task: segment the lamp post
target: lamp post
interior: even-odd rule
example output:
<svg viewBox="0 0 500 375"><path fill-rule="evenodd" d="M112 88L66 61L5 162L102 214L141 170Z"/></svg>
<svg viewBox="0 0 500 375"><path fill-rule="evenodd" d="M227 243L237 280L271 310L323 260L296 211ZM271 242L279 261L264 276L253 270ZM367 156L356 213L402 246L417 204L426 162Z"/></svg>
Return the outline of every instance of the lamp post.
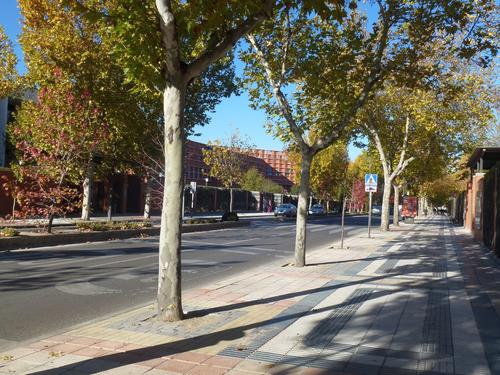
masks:
<svg viewBox="0 0 500 375"><path fill-rule="evenodd" d="M208 184L209 178L207 177L205 177L204 181L205 179L205 185L207 188Z"/></svg>

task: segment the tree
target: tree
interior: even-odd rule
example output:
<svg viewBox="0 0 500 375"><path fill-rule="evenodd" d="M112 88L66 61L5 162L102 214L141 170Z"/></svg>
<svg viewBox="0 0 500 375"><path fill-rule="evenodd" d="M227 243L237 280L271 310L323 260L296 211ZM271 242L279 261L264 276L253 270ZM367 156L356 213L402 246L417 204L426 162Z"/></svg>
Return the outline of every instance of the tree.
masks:
<svg viewBox="0 0 500 375"><path fill-rule="evenodd" d="M15 122L9 126L9 134L16 147L17 164L11 165L17 181L14 195L20 207L19 216L45 216L48 220L47 230L50 234L54 217L61 216L73 211L78 205L79 192L75 186L81 181L83 172L81 166L88 158L89 153L101 142L106 141L108 124L102 119L103 114L99 107L90 101L88 92L76 96L70 82L57 78L57 84L39 90L38 102L25 101L17 113ZM100 123L99 129L94 125Z"/></svg>
<svg viewBox="0 0 500 375"><path fill-rule="evenodd" d="M7 97L12 94L16 90L18 77L17 73L16 68L17 59L14 53L11 42L9 41L7 36L2 26L0 24L0 99Z"/></svg>
<svg viewBox="0 0 500 375"><path fill-rule="evenodd" d="M236 42L272 12L274 1L267 0L253 1L221 1L215 6L210 2L199 0L189 2L165 0L144 3L133 0L111 0L99 1L73 0L68 2L88 18L104 25L108 32L106 39L110 40L114 50L113 56L122 67L128 82L132 84L136 92L151 97L159 94L163 95L165 176L159 254L158 313L159 319L168 321L182 319L180 263L181 235L181 214L184 183L183 178L183 166L185 138L189 130L186 111L190 103L188 95L189 88L198 85L205 85L204 79L222 87L228 80L212 80L211 71L220 67L219 63L229 58L230 52ZM213 93L207 91L204 100L219 100L220 89Z"/></svg>
<svg viewBox="0 0 500 375"><path fill-rule="evenodd" d="M240 182L241 188L250 191L255 191L273 193L283 193L283 188L279 185L264 177L255 167L250 167L243 175Z"/></svg>
<svg viewBox="0 0 500 375"><path fill-rule="evenodd" d="M359 109L363 107L373 90L389 76L396 76L398 80L415 81L431 76L438 67L424 64L429 50L433 48L435 39L444 33L449 36L443 44L443 49L447 47L458 49L454 37L462 27L473 25L470 32L476 37L459 51L464 54L485 49L496 49L493 35L482 33L484 24L468 22L471 13L492 14L494 7L492 2L477 4L473 1L459 2L450 7L449 1L400 2L396 1L377 1L378 20L371 24L357 8L357 2L337 3L330 7L323 3L305 2L295 10L285 6L272 21L265 22L255 35L249 35L249 48L242 57L246 63L247 86L254 106L264 109L274 124L274 133L286 142L294 143L301 153L302 159L295 248L295 266L305 266L307 202L309 192L311 163L316 154L340 138L341 134L354 119Z"/></svg>
<svg viewBox="0 0 500 375"><path fill-rule="evenodd" d="M452 197L464 190L465 190L466 186L465 182L458 179L456 175L447 174L436 180L425 183L422 188L422 192L423 194L433 206L437 207L446 205L451 197Z"/></svg>
<svg viewBox="0 0 500 375"><path fill-rule="evenodd" d="M466 69L439 77L439 86L428 88L407 88L388 83L378 92L362 113L360 119L373 146L378 152L384 176L384 182L381 221L381 230L389 230L389 201L391 193L391 187L395 188L395 196L394 205L398 205L400 182L396 183L411 163L418 159L429 160L431 157L434 164L439 162L450 163L482 139L493 116L492 109L493 99L485 82L484 74ZM427 171L422 169L417 172L422 175L429 175L435 167ZM395 206L394 213L396 218L398 210Z"/></svg>
<svg viewBox="0 0 500 375"><path fill-rule="evenodd" d="M249 148L244 141L240 138L238 133L233 133L227 141L216 140L208 143L208 147L202 150L204 163L209 167L209 175L217 180L226 188L230 190L229 212L233 212L233 188L237 185L241 183L244 175L244 169L246 162L246 150Z"/></svg>
<svg viewBox="0 0 500 375"><path fill-rule="evenodd" d="M27 78L30 85L43 88L57 85L56 81L62 79L72 82L71 93L80 97L83 93L92 105L100 107L101 119L92 125L95 131L102 128L105 121L107 141L98 143L86 153L87 157L81 161L79 168L83 171L81 184L83 193L81 219L90 220L92 182L96 176L106 177L118 171L130 169L132 160L136 160L139 150L138 145L148 140L148 125L154 121L153 115L159 111L144 99L131 91L132 85L124 83L124 75L120 66L115 62L111 46L104 37L105 30L98 24L91 22L69 6L69 2L62 0L39 0L35 2L27 0L19 0L23 26L20 40L26 59L28 71ZM67 142L79 142L68 138ZM86 122L87 118L81 117L81 121ZM57 69L57 76L53 74Z"/></svg>
<svg viewBox="0 0 500 375"><path fill-rule="evenodd" d="M342 192L341 183L345 180L348 162L348 157L346 144L343 142L338 142L331 145L317 154L312 163L311 170L311 190L320 198L327 201L340 196Z"/></svg>

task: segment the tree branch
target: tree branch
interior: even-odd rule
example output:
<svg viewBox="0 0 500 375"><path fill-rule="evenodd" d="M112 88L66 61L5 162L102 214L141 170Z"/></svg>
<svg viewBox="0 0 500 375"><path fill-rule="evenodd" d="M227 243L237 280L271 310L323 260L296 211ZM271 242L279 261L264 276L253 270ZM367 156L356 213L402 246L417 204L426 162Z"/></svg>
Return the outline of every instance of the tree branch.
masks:
<svg viewBox="0 0 500 375"><path fill-rule="evenodd" d="M167 73L166 71L167 79L171 82L175 82L174 77L179 77L183 72L177 33L175 22L175 18L172 11L170 0L155 0L157 10L160 17L160 26L162 39L166 52L167 58L165 59Z"/></svg>
<svg viewBox="0 0 500 375"><path fill-rule="evenodd" d="M288 53L288 49L290 44L291 34L290 20L289 15L289 11L287 8L285 16L284 39L282 47L282 57L281 72L279 82L279 86L281 86L284 80L286 72L286 62Z"/></svg>
<svg viewBox="0 0 500 375"><path fill-rule="evenodd" d="M286 97L281 90L280 84L274 79L274 75L270 65L266 59L254 36L249 34L247 38L255 51L258 59L265 71L268 82L272 89L275 98L277 102L281 113L289 125L290 129L295 137L301 148L305 147L309 149L309 145L303 137L302 133L294 118L290 105Z"/></svg>
<svg viewBox="0 0 500 375"><path fill-rule="evenodd" d="M368 124L364 124L365 129L368 131L369 135L375 143L382 165L384 173L384 179L388 179L392 182L393 179L391 173L391 165L387 160L383 146L378 133L376 129L372 115L368 115Z"/></svg>
<svg viewBox="0 0 500 375"><path fill-rule="evenodd" d="M398 164L395 169L393 173L393 174L398 175L399 171L402 167L405 160L406 153L408 140L409 133L409 129L410 119L408 114L406 117L405 129L403 143L401 152Z"/></svg>
<svg viewBox="0 0 500 375"><path fill-rule="evenodd" d="M381 4L382 29L375 53L375 57L373 63L372 68L363 86L362 90L354 104L341 120L335 128L336 130L331 132L328 136L317 139L315 143L312 147L316 152L321 150L329 146L353 119L357 112L365 103L371 91L378 81L384 76L385 72L382 68L382 60L388 41L388 36L391 25L389 14L389 11L385 11Z"/></svg>
<svg viewBox="0 0 500 375"><path fill-rule="evenodd" d="M205 50L202 54L188 65L186 71L186 77L188 81L198 76L211 64L216 61L229 51L239 39L250 32L262 21L270 16L274 6L274 2L270 0L264 0L262 9L255 14L250 16L239 25L226 33L225 38L218 43L214 43L214 46ZM163 0L156 0L157 2Z"/></svg>

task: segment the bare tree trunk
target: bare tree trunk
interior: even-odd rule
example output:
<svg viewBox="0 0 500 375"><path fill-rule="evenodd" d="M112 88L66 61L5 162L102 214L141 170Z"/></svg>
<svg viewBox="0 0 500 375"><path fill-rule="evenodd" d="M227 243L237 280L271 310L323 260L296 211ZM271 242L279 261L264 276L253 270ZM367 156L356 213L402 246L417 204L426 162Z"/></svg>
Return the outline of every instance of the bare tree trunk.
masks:
<svg viewBox="0 0 500 375"><path fill-rule="evenodd" d="M400 185L395 184L393 185L394 191L394 195L393 214L393 225L395 226L399 226L399 199L400 189Z"/></svg>
<svg viewBox="0 0 500 375"><path fill-rule="evenodd" d="M110 179L110 185L108 193L108 199L107 216L107 220L110 221L112 220L112 215L113 197L113 181L114 180Z"/></svg>
<svg viewBox="0 0 500 375"><path fill-rule="evenodd" d="M297 212L296 227L295 256L295 267L301 267L305 266L306 234L306 226L308 210L308 201L310 189L310 171L313 155L312 153L302 152L301 175L299 195Z"/></svg>
<svg viewBox="0 0 500 375"><path fill-rule="evenodd" d="M229 212L232 212L233 210L233 192L234 192L232 187L230 187L230 197Z"/></svg>
<svg viewBox="0 0 500 375"><path fill-rule="evenodd" d="M92 192L93 180L95 165L94 161L92 156L87 166L85 178L83 182L83 193L82 208L81 219L85 221L90 220L90 213L92 202Z"/></svg>
<svg viewBox="0 0 500 375"><path fill-rule="evenodd" d="M47 233L52 233L52 229L54 217L55 216L54 213L51 212L49 215L48 220L47 229Z"/></svg>
<svg viewBox="0 0 500 375"><path fill-rule="evenodd" d="M12 221L14 221L16 217L15 214L15 209L17 201L17 200L16 196L13 197L12 212Z"/></svg>
<svg viewBox="0 0 500 375"><path fill-rule="evenodd" d="M381 222L380 229L383 231L389 231L390 211L390 198L392 183L389 176L384 176L384 181L383 196L381 214Z"/></svg>
<svg viewBox="0 0 500 375"><path fill-rule="evenodd" d="M143 216L145 220L146 220L150 219L151 215L151 203L152 185L151 178L146 176L145 200L144 209L144 214Z"/></svg>
<svg viewBox="0 0 500 375"><path fill-rule="evenodd" d="M181 239L183 183L184 131L182 122L186 88L182 85L177 86L171 85L165 88L163 101L164 105L165 129L165 177L163 201L161 217L161 226L159 250L159 268L158 283L157 306L159 319L165 321L176 321L183 318L181 295Z"/></svg>

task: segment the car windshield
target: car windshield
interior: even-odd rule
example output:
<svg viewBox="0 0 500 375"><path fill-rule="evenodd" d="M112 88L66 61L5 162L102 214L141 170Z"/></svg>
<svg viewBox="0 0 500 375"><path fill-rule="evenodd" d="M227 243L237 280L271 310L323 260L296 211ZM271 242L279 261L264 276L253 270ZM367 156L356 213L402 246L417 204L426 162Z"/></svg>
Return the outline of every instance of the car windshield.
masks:
<svg viewBox="0 0 500 375"><path fill-rule="evenodd" d="M291 206L287 204L284 204L280 205L276 208L281 209L285 209L290 207Z"/></svg>
<svg viewBox="0 0 500 375"><path fill-rule="evenodd" d="M317 204L315 205L311 206L314 208L323 208L321 204Z"/></svg>

